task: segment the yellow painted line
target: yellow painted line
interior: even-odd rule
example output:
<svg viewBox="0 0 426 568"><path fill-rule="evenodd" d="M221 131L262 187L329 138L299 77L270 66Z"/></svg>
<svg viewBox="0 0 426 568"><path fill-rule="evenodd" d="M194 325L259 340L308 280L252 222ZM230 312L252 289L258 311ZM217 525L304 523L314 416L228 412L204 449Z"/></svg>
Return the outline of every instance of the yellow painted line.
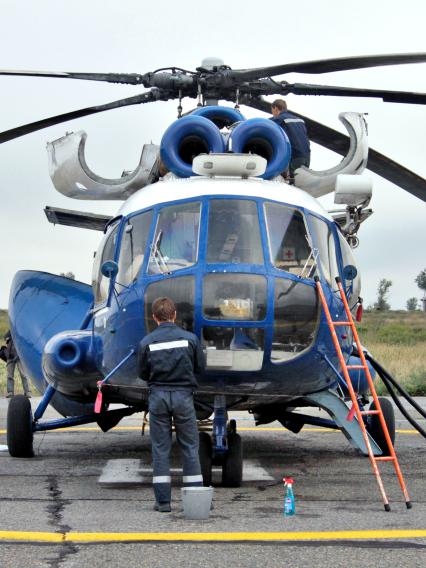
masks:
<svg viewBox="0 0 426 568"><path fill-rule="evenodd" d="M426 538L426 529L413 529L397 530L374 530L340 531L302 532L185 532L181 533L153 532L129 533L94 533L76 532L58 533L36 532L0 531L0 540L5 541L9 540L18 541L73 542L104 542L131 541L135 542L150 541L160 541L164 542L177 541L229 542L235 541L240 542L255 541L259 542L272 541L278 542L287 541L327 541L360 540L409 539Z"/></svg>
<svg viewBox="0 0 426 568"><path fill-rule="evenodd" d="M73 427L50 430L46 431L47 433L52 432L52 433L69 432L92 432L90 431L102 432L101 428L97 427ZM287 430L282 427L238 427L238 431L267 432L287 432ZM309 432L324 433L341 432L337 429L316 427L317 428L303 428L300 432ZM110 431L141 431L141 426L116 426ZM420 435L416 430L402 429L397 429L395 433L411 435L415 434ZM8 433L6 429L0 429L0 435ZM144 429L149 430L149 425Z"/></svg>
<svg viewBox="0 0 426 568"><path fill-rule="evenodd" d="M22 531L0 531L0 541L32 541L55 542L63 542L65 537L66 536L62 533L36 532Z"/></svg>

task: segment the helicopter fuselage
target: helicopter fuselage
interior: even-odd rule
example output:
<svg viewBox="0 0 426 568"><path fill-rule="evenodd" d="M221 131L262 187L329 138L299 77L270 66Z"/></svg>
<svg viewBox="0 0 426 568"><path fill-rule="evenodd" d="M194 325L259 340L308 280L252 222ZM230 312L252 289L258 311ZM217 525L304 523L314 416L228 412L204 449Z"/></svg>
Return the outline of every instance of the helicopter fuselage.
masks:
<svg viewBox="0 0 426 568"><path fill-rule="evenodd" d="M151 304L158 296L171 296L177 305L177 323L201 338L207 366L199 381L198 399L207 400L220 393L230 396L240 408L276 400L290 400L334 386L337 378L330 363L338 364L328 328L323 320L313 278L319 275L335 319L343 319L343 308L333 289L334 276L343 275L344 256L349 248L335 224L317 201L303 191L278 180L219 178L212 179L196 177L180 180L171 176L139 191L126 201L109 227L96 255L93 274L94 300L93 315L79 331L53 336L44 349L43 364L45 377L60 393L82 402L93 400L97 390L97 381L110 375L104 386L105 400L137 404L147 399L148 385L138 374L137 355L140 340L155 327L151 314ZM78 381L72 366L74 341L88 356L78 363ZM341 328L340 340L345 353L349 356L353 339L346 328ZM117 263L118 273L110 279L102 273L103 263L112 260ZM352 284L352 305L359 298Z"/></svg>

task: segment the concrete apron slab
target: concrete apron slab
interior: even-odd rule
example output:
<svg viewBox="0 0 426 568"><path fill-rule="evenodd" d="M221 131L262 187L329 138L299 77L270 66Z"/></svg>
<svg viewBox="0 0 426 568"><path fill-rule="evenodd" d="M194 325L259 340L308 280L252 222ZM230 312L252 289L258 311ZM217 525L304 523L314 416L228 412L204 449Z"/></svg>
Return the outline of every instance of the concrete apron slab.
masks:
<svg viewBox="0 0 426 568"><path fill-rule="evenodd" d="M107 462L98 480L99 486L113 488L138 486L147 485L152 483L152 467L140 459L114 459ZM251 459L244 460L243 471L243 483L254 482L272 482L277 481L260 464L259 460ZM212 471L212 481L214 485L221 483L222 468L213 466ZM182 468L171 468L172 484L180 483L182 478Z"/></svg>

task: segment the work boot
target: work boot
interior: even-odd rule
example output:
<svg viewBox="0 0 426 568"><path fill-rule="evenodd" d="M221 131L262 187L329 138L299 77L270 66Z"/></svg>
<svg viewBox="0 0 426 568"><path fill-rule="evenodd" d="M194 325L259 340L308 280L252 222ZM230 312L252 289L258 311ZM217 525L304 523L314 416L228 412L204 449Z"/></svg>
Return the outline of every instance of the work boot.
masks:
<svg viewBox="0 0 426 568"><path fill-rule="evenodd" d="M6 398L12 398L14 395L14 393L12 392L7 392L5 399Z"/></svg>
<svg viewBox="0 0 426 568"><path fill-rule="evenodd" d="M171 512L171 507L170 503L158 503L156 502L154 506L154 510L160 512Z"/></svg>

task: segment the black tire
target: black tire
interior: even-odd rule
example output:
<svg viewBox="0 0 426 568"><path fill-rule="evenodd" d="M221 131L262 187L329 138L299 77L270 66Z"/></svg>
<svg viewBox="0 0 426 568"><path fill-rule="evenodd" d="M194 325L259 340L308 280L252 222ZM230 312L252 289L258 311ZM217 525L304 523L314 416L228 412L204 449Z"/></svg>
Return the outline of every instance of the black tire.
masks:
<svg viewBox="0 0 426 568"><path fill-rule="evenodd" d="M368 432L380 448L384 456L389 456L390 454L389 448L381 425L380 420L378 415L369 415L366 426ZM387 398L379 397L379 401L392 443L394 446L395 438L395 415L392 403ZM369 407L370 410L375 410L376 408L374 400Z"/></svg>
<svg viewBox="0 0 426 568"><path fill-rule="evenodd" d="M199 454L201 470L203 478L203 485L207 487L211 486L212 478L212 441L210 435L206 432L199 432Z"/></svg>
<svg viewBox="0 0 426 568"><path fill-rule="evenodd" d="M26 396L22 395L17 395L12 397L8 405L7 422L7 443L9 452L12 457L34 457L33 446L33 419L31 405Z"/></svg>
<svg viewBox="0 0 426 568"><path fill-rule="evenodd" d="M237 430L237 426L236 421L235 419L231 419L228 424L228 431L235 434Z"/></svg>
<svg viewBox="0 0 426 568"><path fill-rule="evenodd" d="M228 434L228 451L224 454L222 470L222 483L224 487L240 487L242 483L243 473L243 463L242 440L239 434L233 433Z"/></svg>

